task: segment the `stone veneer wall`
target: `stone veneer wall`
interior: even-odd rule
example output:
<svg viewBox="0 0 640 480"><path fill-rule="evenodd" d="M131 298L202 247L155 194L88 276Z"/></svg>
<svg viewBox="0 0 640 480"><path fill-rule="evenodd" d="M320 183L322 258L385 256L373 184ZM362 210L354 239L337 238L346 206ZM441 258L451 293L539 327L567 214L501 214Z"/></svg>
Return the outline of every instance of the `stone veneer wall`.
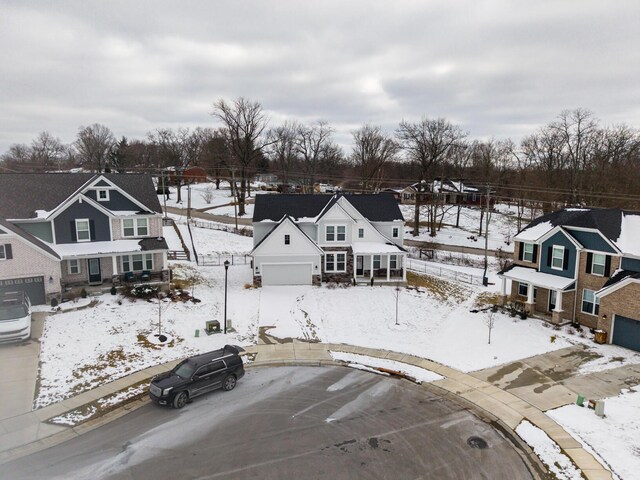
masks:
<svg viewBox="0 0 640 480"><path fill-rule="evenodd" d="M323 258L322 273L322 282L330 282L341 283L352 282L354 275L354 267L353 263L354 261L352 249L351 247L324 247L323 249L326 253L339 252L346 252L346 272L337 273L324 271L324 260Z"/></svg>

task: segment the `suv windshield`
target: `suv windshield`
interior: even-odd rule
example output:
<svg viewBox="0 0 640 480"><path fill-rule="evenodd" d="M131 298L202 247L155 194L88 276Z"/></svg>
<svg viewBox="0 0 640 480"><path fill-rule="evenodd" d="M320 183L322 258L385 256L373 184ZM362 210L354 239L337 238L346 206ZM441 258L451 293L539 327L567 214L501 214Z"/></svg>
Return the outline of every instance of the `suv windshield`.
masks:
<svg viewBox="0 0 640 480"><path fill-rule="evenodd" d="M28 316L28 309L23 305L4 305L0 307L0 321L10 320L22 318Z"/></svg>
<svg viewBox="0 0 640 480"><path fill-rule="evenodd" d="M190 379L195 369L195 366L188 362L184 362L177 366L174 371L175 374L184 379Z"/></svg>

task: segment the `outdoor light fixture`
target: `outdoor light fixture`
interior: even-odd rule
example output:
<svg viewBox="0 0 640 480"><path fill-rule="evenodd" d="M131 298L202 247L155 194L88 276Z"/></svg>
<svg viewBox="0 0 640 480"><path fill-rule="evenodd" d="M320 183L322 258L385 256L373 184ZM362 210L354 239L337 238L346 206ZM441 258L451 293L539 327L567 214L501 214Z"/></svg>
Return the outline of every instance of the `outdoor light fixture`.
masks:
<svg viewBox="0 0 640 480"><path fill-rule="evenodd" d="M224 301L224 328L223 332L226 336L227 330L227 288L228 270L230 263L227 259L224 263L225 271L225 280Z"/></svg>
<svg viewBox="0 0 640 480"><path fill-rule="evenodd" d="M52 284L53 282L53 278L51 275L49 278L49 284Z"/></svg>

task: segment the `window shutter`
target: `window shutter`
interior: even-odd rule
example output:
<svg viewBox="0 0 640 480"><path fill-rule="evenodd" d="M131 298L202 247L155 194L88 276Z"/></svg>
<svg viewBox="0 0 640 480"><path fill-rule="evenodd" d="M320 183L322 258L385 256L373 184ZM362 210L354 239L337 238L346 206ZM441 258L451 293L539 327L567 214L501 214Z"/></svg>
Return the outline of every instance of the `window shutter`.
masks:
<svg viewBox="0 0 640 480"><path fill-rule="evenodd" d="M522 261L523 260L524 244L523 242L519 242L518 247L519 245L518 256L518 260Z"/></svg>
<svg viewBox="0 0 640 480"><path fill-rule="evenodd" d="M13 258L12 255L12 245L10 244L5 244L5 258L8 260Z"/></svg>
<svg viewBox="0 0 640 480"><path fill-rule="evenodd" d="M594 255L590 252L588 252L587 255L586 268L586 272L584 273L590 274L592 270L593 256Z"/></svg>
<svg viewBox="0 0 640 480"><path fill-rule="evenodd" d="M75 221L72 220L70 223L71 231L71 238L72 242L77 242L76 229Z"/></svg>
<svg viewBox="0 0 640 480"><path fill-rule="evenodd" d="M547 263L547 267L551 267L552 257L553 252L552 247L553 246L549 246L548 248Z"/></svg>
<svg viewBox="0 0 640 480"><path fill-rule="evenodd" d="M611 256L609 255L606 256L605 267L604 276L607 277L611 276L610 275L611 265Z"/></svg>
<svg viewBox="0 0 640 480"><path fill-rule="evenodd" d="M89 220L90 237L91 241L95 241L96 240L95 231L94 220Z"/></svg>
<svg viewBox="0 0 640 480"><path fill-rule="evenodd" d="M569 263L569 259L570 251L569 250L565 248L564 250L563 263L563 270L567 270L568 268Z"/></svg>
<svg viewBox="0 0 640 480"><path fill-rule="evenodd" d="M538 250L538 246L539 245L535 244L533 246L533 262L535 263L537 262Z"/></svg>

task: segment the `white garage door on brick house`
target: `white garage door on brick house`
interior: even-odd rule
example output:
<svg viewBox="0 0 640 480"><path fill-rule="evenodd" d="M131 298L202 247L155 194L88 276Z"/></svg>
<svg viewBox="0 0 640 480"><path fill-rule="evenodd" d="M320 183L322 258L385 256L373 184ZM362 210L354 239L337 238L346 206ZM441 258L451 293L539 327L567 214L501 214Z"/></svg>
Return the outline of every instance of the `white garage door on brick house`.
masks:
<svg viewBox="0 0 640 480"><path fill-rule="evenodd" d="M312 264L308 263L292 264L293 263L281 264L268 264L262 263L262 286L292 285L312 285Z"/></svg>

